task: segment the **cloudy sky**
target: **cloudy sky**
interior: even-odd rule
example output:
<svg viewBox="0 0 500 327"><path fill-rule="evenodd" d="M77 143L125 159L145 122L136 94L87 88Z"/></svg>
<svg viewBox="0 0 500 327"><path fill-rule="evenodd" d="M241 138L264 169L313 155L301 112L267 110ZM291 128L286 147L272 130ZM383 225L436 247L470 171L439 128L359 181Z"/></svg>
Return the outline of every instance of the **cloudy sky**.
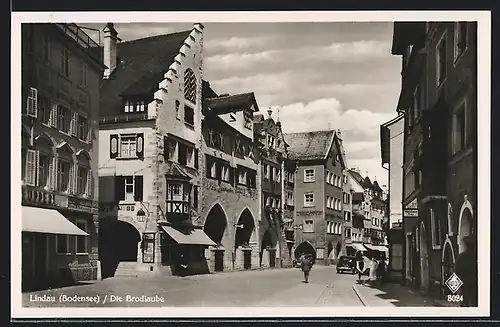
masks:
<svg viewBox="0 0 500 327"><path fill-rule="evenodd" d="M387 171L381 168L379 134L379 125L396 116L395 108L400 90L400 57L391 55L392 23L357 23L206 23L204 33L204 77L218 93L254 92L260 109L264 112L271 108L275 109L273 115L278 114L285 132L311 131L326 129L341 129L349 168L359 168L364 175L368 171L371 178L375 177L382 184L387 184ZM155 35L190 29L192 24L135 23L115 25L120 37L125 41ZM102 29L103 24L81 24Z"/></svg>

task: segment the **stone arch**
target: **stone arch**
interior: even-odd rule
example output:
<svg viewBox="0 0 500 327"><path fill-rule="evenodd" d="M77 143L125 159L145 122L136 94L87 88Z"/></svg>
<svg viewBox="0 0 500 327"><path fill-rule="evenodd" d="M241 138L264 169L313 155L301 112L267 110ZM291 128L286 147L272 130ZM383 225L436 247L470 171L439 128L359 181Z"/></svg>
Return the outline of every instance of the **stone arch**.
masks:
<svg viewBox="0 0 500 327"><path fill-rule="evenodd" d="M421 285L425 288L429 288L429 266L428 249L427 230L423 220L420 225L419 235L420 259L420 275Z"/></svg>
<svg viewBox="0 0 500 327"><path fill-rule="evenodd" d="M64 142L61 143L56 147L58 151L63 152L61 151L67 152L73 154L74 154L74 152L72 148L68 143L64 141Z"/></svg>
<svg viewBox="0 0 500 327"><path fill-rule="evenodd" d="M256 233L256 229L255 218L249 209L245 208L240 214L237 223L235 227L236 229L234 241L235 248L242 245L248 245L254 238Z"/></svg>
<svg viewBox="0 0 500 327"><path fill-rule="evenodd" d="M448 238L447 237L443 245L442 258L441 262L442 270L441 268L442 274L442 282L445 282L454 271L455 261L455 255L452 243L450 239Z"/></svg>
<svg viewBox="0 0 500 327"><path fill-rule="evenodd" d="M308 241L304 241L298 245L295 250L294 253L296 259L299 259L301 255L305 254L309 254L313 256L313 260L317 259L316 258L316 251L313 245Z"/></svg>
<svg viewBox="0 0 500 327"><path fill-rule="evenodd" d="M76 152L76 157L79 158L84 158L86 160L91 161L91 157L87 150L83 150L85 149L81 149Z"/></svg>
<svg viewBox="0 0 500 327"><path fill-rule="evenodd" d="M463 241L463 237L475 234L473 211L472 205L465 194L463 204L462 204L459 216L458 229L458 252L459 254L465 251L465 247Z"/></svg>
<svg viewBox="0 0 500 327"><path fill-rule="evenodd" d="M329 242L327 246L327 259L328 257L329 261L333 261L335 258L335 254L333 244L332 242Z"/></svg>
<svg viewBox="0 0 500 327"><path fill-rule="evenodd" d="M215 201L209 209L205 218L203 230L216 244L221 245L225 233L226 233L228 225L227 215L226 212L220 203L216 202Z"/></svg>
<svg viewBox="0 0 500 327"><path fill-rule="evenodd" d="M254 222L254 226L256 227L260 224L259 223L256 219L256 217L251 209L247 206L243 208L240 212L238 216L238 217L242 217L241 216L246 210L250 213L253 218Z"/></svg>

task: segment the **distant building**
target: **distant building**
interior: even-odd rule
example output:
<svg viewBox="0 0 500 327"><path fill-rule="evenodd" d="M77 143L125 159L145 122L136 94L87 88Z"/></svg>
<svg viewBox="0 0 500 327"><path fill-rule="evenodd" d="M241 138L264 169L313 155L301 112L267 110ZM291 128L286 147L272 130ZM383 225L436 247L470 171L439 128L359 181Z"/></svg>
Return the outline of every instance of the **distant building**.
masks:
<svg viewBox="0 0 500 327"><path fill-rule="evenodd" d="M352 197L353 191L350 179L348 175L347 170L344 170L343 175L342 181L343 185L343 211L344 223L343 240L344 238L342 253L346 255L354 255L355 251L352 245L354 237L353 234L353 208ZM346 158L345 153L343 158ZM359 229L356 229L358 232L359 234Z"/></svg>
<svg viewBox="0 0 500 327"><path fill-rule="evenodd" d="M101 59L89 51L97 45L81 28L71 23L59 24L22 24L22 140L21 144L22 196L22 283L25 290L35 287L53 286L85 280L94 280L98 278L98 179L97 125L99 105L99 83L105 67Z"/></svg>
<svg viewBox="0 0 500 327"><path fill-rule="evenodd" d="M396 111L405 113L404 174L403 202L404 206L403 228L406 236L405 267L406 281L436 296L445 296L448 291L444 283L453 270L456 258L463 250L463 236L476 236L477 230L477 127L477 24L472 22L395 22L394 27L392 54L402 56L402 90Z"/></svg>
<svg viewBox="0 0 500 327"><path fill-rule="evenodd" d="M334 130L285 134L285 139L289 147L289 159L297 161L297 169L295 177L295 190L294 194L295 210L295 225L299 228L295 228L295 243L293 253L295 258L305 253L313 255L317 262L324 264L335 262L342 252L342 245L343 225L344 221L342 204L343 192L343 171L345 167L342 141L339 134Z"/></svg>
<svg viewBox="0 0 500 327"><path fill-rule="evenodd" d="M272 116L272 110L269 110L267 119L261 114L254 116L254 128L255 134L254 139L260 145L257 154L261 169L261 214L259 234L260 246L260 260L259 264L261 268L276 267L282 267L284 264L289 266L291 262L290 253L286 244L284 214L285 206L290 193L285 193L284 189L286 181L285 163L286 149L286 144L284 140L280 121L275 121Z"/></svg>
<svg viewBox="0 0 500 327"><path fill-rule="evenodd" d="M389 182L388 207L388 212L389 222L388 226L389 260L389 266L392 274L396 279L401 279L403 275L403 247L405 240L402 228L403 217L402 200L403 169L404 121L404 115L400 114L395 118L381 125L380 134L382 166L388 170Z"/></svg>

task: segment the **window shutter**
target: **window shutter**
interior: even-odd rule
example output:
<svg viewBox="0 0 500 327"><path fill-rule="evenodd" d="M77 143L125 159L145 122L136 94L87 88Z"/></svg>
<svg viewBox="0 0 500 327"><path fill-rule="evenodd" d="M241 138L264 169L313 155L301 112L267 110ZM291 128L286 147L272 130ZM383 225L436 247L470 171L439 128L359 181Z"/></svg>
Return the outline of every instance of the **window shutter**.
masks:
<svg viewBox="0 0 500 327"><path fill-rule="evenodd" d="M168 138L165 135L164 137L164 155L165 161L169 159L169 152L170 154L169 148L170 150Z"/></svg>
<svg viewBox="0 0 500 327"><path fill-rule="evenodd" d="M87 175L86 192L87 198L92 198L93 194L93 187L92 183L93 179L92 176L92 172L90 169L87 171Z"/></svg>
<svg viewBox="0 0 500 327"><path fill-rule="evenodd" d="M57 127L57 122L58 106L56 103L52 103L52 106L50 114L50 126L55 127Z"/></svg>
<svg viewBox="0 0 500 327"><path fill-rule="evenodd" d="M135 176L134 184L135 182L134 189L134 201L143 201L143 176Z"/></svg>
<svg viewBox="0 0 500 327"><path fill-rule="evenodd" d="M77 166L73 165L74 166L70 167L69 173L69 177L67 191L71 192L69 193L74 193L75 175L76 175L75 168Z"/></svg>
<svg viewBox="0 0 500 327"><path fill-rule="evenodd" d="M71 135L75 136L77 135L78 121L78 115L75 111L72 116L71 124L70 129L71 127Z"/></svg>
<svg viewBox="0 0 500 327"><path fill-rule="evenodd" d="M113 134L111 135L110 136L110 158L113 159L117 157L118 155L118 148L119 138L117 134Z"/></svg>
<svg viewBox="0 0 500 327"><path fill-rule="evenodd" d="M193 153L194 157L194 168L197 169L198 169L199 166L198 149L194 149Z"/></svg>
<svg viewBox="0 0 500 327"><path fill-rule="evenodd" d="M27 185L31 185L34 186L35 184L35 171L36 151L34 150L28 150L27 153L26 160L25 181Z"/></svg>
<svg viewBox="0 0 500 327"><path fill-rule="evenodd" d="M55 189L56 175L56 160L55 158L51 158L49 165L48 180L50 189L53 190Z"/></svg>
<svg viewBox="0 0 500 327"><path fill-rule="evenodd" d="M72 181L73 183L72 192L73 194L77 194L78 192L78 165L76 164L74 164L74 177Z"/></svg>
<svg viewBox="0 0 500 327"><path fill-rule="evenodd" d="M136 153L137 157L142 159L144 156L144 134L142 133L138 133L136 137Z"/></svg>
<svg viewBox="0 0 500 327"><path fill-rule="evenodd" d="M122 176L116 176L115 179L115 199L116 201L125 200L125 178Z"/></svg>
<svg viewBox="0 0 500 327"><path fill-rule="evenodd" d="M30 116L37 117L37 107L38 103L37 90L36 88L30 88L29 95L27 101L27 114Z"/></svg>

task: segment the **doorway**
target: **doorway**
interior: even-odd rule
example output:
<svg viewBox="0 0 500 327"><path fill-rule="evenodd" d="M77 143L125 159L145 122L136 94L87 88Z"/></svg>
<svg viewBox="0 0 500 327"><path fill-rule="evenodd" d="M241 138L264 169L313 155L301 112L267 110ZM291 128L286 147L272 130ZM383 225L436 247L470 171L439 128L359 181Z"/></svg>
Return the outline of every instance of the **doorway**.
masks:
<svg viewBox="0 0 500 327"><path fill-rule="evenodd" d="M276 266L276 250L269 250L269 258L270 268L275 268Z"/></svg>
<svg viewBox="0 0 500 327"><path fill-rule="evenodd" d="M215 272L221 272L223 271L224 263L224 251L222 250L215 250L214 253L214 259L215 263L214 264L214 268Z"/></svg>
<svg viewBox="0 0 500 327"><path fill-rule="evenodd" d="M243 250L244 262L244 269L248 270L249 269L251 268L251 251L247 250L245 250L244 252Z"/></svg>

